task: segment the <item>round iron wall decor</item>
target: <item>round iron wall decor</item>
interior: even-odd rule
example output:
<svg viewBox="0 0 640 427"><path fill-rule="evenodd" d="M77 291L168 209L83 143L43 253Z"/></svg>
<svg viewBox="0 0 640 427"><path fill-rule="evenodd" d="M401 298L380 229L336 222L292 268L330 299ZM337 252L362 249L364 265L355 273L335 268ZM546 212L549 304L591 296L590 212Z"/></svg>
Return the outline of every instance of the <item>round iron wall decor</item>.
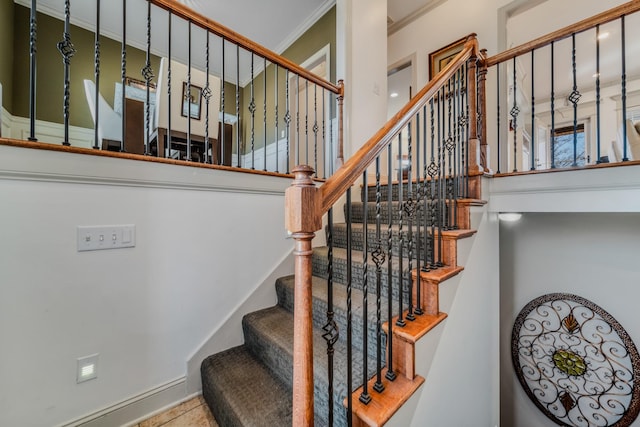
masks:
<svg viewBox="0 0 640 427"><path fill-rule="evenodd" d="M574 427L623 427L631 425L640 411L640 357L634 344L625 330L609 313L590 301L572 294L555 293L541 296L528 303L519 314L512 330L512 360L518 379L529 397L544 414L558 425Z"/></svg>

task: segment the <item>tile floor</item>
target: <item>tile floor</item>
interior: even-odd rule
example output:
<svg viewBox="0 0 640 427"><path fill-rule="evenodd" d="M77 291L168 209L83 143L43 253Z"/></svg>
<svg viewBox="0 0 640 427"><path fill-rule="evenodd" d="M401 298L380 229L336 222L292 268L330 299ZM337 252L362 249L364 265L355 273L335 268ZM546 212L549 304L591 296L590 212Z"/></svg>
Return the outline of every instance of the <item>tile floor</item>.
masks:
<svg viewBox="0 0 640 427"><path fill-rule="evenodd" d="M201 395L191 399L139 423L131 427L219 427Z"/></svg>

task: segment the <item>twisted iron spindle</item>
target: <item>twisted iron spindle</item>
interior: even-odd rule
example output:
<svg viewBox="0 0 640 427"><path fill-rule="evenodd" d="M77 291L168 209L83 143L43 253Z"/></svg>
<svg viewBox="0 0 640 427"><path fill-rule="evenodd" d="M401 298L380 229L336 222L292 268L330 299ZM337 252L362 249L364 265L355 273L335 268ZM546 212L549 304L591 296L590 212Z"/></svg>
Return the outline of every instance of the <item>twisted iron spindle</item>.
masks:
<svg viewBox="0 0 640 427"><path fill-rule="evenodd" d="M577 166L577 131L578 127L577 106L581 95L577 88L577 75L576 52L576 43L575 32L572 35L572 74L573 82L572 91L568 98L568 99L573 105L573 159L572 166Z"/></svg>
<svg viewBox="0 0 640 427"><path fill-rule="evenodd" d="M626 73L626 45L625 22L625 18L624 14L621 18L621 54L622 60L621 67L622 65L621 88L622 114L623 144L623 156L622 161L628 161L627 150L628 143L627 136L627 108Z"/></svg>
<svg viewBox="0 0 640 427"><path fill-rule="evenodd" d="M317 84L314 84L314 123L312 129L314 136L314 164L315 170L318 171L318 129L317 106ZM317 171L315 176L318 176Z"/></svg>
<svg viewBox="0 0 640 427"><path fill-rule="evenodd" d="M267 62L266 57L263 60L263 131L264 139L263 137L264 151L263 149L264 156L263 167L263 171L267 171L267 78L266 80L267 72ZM277 146L277 138L275 141Z"/></svg>
<svg viewBox="0 0 640 427"><path fill-rule="evenodd" d="M327 393L330 397L328 403L328 425L333 426L334 410L334 400L333 402L334 388L333 372L335 347L334 346L339 337L339 330L334 318L333 289L333 208L328 210L327 225L327 245L328 249L327 282L327 321L323 328L323 332L322 336L327 343L327 361L328 383Z"/></svg>
<svg viewBox="0 0 640 427"><path fill-rule="evenodd" d="M418 111L416 118L416 165L415 169L416 191L416 195L415 199L416 203L415 209L416 215L416 282L416 303L413 311L415 315L419 315L423 314L421 307L421 286L420 265L422 258L421 254L422 244L422 234L420 224L420 217L419 213L421 209L421 201L422 197L425 197L425 187L426 181L421 183L420 178L421 167L420 169L420 148L421 144L420 135L420 112Z"/></svg>
<svg viewBox="0 0 640 427"><path fill-rule="evenodd" d="M452 211L454 179L453 166L453 159L455 146L455 142L452 133L453 103L453 95L451 85L451 77L447 82L445 95L447 102L446 122L447 132L447 138L444 143L448 173L448 178L444 174L445 196L445 214L444 229L449 230L453 228L451 216Z"/></svg>
<svg viewBox="0 0 640 427"><path fill-rule="evenodd" d="M299 92L300 88L299 75L296 75L296 88L295 92L296 96L295 104L296 110L296 165L300 165L300 109L299 100L300 96Z"/></svg>
<svg viewBox="0 0 640 427"><path fill-rule="evenodd" d="M251 55L251 59L250 76L251 80L250 87L250 102L248 106L248 109L251 114L250 123L250 127L251 129L250 134L251 160L251 170L255 169L255 113L256 109L254 93L254 54L252 51Z"/></svg>
<svg viewBox="0 0 640 427"><path fill-rule="evenodd" d="M308 80L305 79L305 122L304 126L305 136L305 164L309 165L309 110L308 112L309 106L309 99Z"/></svg>
<svg viewBox="0 0 640 427"><path fill-rule="evenodd" d="M347 319L346 333L347 349L347 407L348 425L351 426L351 416L353 409L352 395L353 385L352 347L352 206L351 199L352 201L351 189L348 189L346 195L346 219L347 247Z"/></svg>
<svg viewBox="0 0 640 427"><path fill-rule="evenodd" d="M601 122L600 109L601 105L600 80L600 27L599 23L596 27L596 158L597 158L596 162L597 164L601 163Z"/></svg>
<svg viewBox="0 0 640 427"><path fill-rule="evenodd" d="M188 48L187 46L188 54L187 75L186 90L185 94L187 99L182 99L183 103L187 102L189 106L187 112L187 134L186 161L192 161L192 154L191 131L191 107L190 103L191 93L191 79L192 57L192 24L189 20L188 27Z"/></svg>
<svg viewBox="0 0 640 427"><path fill-rule="evenodd" d="M517 117L520 111L520 110L517 104L517 91L516 68L516 58L513 58L513 106L510 112L512 119L513 143L513 172L517 172Z"/></svg>
<svg viewBox="0 0 640 427"><path fill-rule="evenodd" d="M551 137L550 139L551 143L550 149L551 165L551 169L555 169L555 103L555 95L554 91L555 89L554 66L554 57L555 59L554 50L555 43L552 41L550 45L550 54L551 58L550 62L551 66L551 80L550 78L551 86L550 102L551 110L551 129L550 133Z"/></svg>
<svg viewBox="0 0 640 427"><path fill-rule="evenodd" d="M445 161L444 133L445 125L445 93L443 88L439 91L438 122L438 169L440 173L438 177L437 194L437 204L438 208L437 217L437 242L438 248L437 252L438 256L437 266L441 267L444 265L442 261L442 232L444 229L444 216L446 213L446 184ZM442 139L440 136L440 129L442 129Z"/></svg>
<svg viewBox="0 0 640 427"><path fill-rule="evenodd" d="M435 160L436 147L435 142L435 116L434 99L430 98L430 122L431 156L431 160L427 170L430 180L430 188L429 192L430 196L429 206L429 223L431 227L429 247L427 249L429 252L429 266L424 269L428 271L439 268L438 267L435 257L435 248L436 232L437 199L438 185L437 178L439 175L439 166Z"/></svg>
<svg viewBox="0 0 640 427"><path fill-rule="evenodd" d="M275 172L278 173L279 171L279 113L278 109L279 103L279 89L278 74L279 68L278 64L274 64L275 69L274 73L275 75L274 90L275 106L274 111L275 147Z"/></svg>
<svg viewBox="0 0 640 427"><path fill-rule="evenodd" d="M392 229L393 225L392 206L393 195L392 184L392 144L387 145L387 214L388 218L387 237L387 254L386 258L387 264L387 311L388 319L387 323L388 327L387 334L387 349L388 353L387 360L387 372L384 377L390 381L396 380L396 374L393 369L393 299L392 289L393 277L392 255L393 243L393 234Z"/></svg>
<svg viewBox="0 0 640 427"><path fill-rule="evenodd" d="M126 4L127 4L126 0L122 0L123 12L122 16L123 24L121 50L121 82L122 86L121 101L121 111L122 115L121 126L121 136L120 152L126 152L125 138L126 132L126 95L125 91L126 85L126 63L127 57L126 44L127 10Z"/></svg>
<svg viewBox="0 0 640 427"><path fill-rule="evenodd" d="M367 404L371 401L371 397L368 391L368 306L368 219L368 192L367 173L364 171L362 184L364 193L362 234L363 236L363 263L362 276L363 280L362 321L363 357L362 364L363 362L362 380L363 382L362 391L359 397L360 402Z"/></svg>
<svg viewBox="0 0 640 427"><path fill-rule="evenodd" d="M225 164L226 151L225 144L225 99L226 92L225 87L225 47L226 41L223 36L221 39L221 74L220 95L221 105L220 110L222 113L222 123L220 129L221 135L218 135L218 139L222 142L219 144L220 148L220 155L219 164Z"/></svg>
<svg viewBox="0 0 640 427"><path fill-rule="evenodd" d="M171 92L172 84L172 68L171 64L172 52L172 12L169 10L168 19L168 47L167 70L167 89L168 105L172 105L172 96ZM172 123L172 119L171 108L167 108L167 133L165 142L165 157L167 158L171 157L171 145ZM158 144L161 144L158 139Z"/></svg>
<svg viewBox="0 0 640 427"><path fill-rule="evenodd" d="M144 66L141 71L145 80L146 90L145 117L145 123L146 137L144 145L145 147L145 155L150 155L150 146L149 148L151 131L150 112L150 87L151 81L154 76L151 66L151 2L147 0L147 19L146 23L147 27L146 32L146 61ZM189 29L189 54L191 45L190 32L190 26ZM123 86L123 92L126 90Z"/></svg>
<svg viewBox="0 0 640 427"><path fill-rule="evenodd" d="M496 123L497 153L496 173L500 175L501 145L501 126L500 119L501 115L500 106L500 94L501 96L500 87L500 66L503 64L497 64L495 68L496 70L496 98L497 102L496 111L497 111L496 118L497 116Z"/></svg>
<svg viewBox="0 0 640 427"><path fill-rule="evenodd" d="M531 169L533 172L536 168L535 161L535 143L536 145L535 132L536 127L535 124L535 65L535 55L534 57L535 50L532 50L531 53L531 140L530 145Z"/></svg>
<svg viewBox="0 0 640 427"><path fill-rule="evenodd" d="M381 282L382 266L385 261L385 254L382 249L381 230L381 195L380 172L380 155L376 159L376 206L375 210L376 218L376 247L372 254L372 258L376 267L376 381L372 387L376 392L381 393L385 388L382 382L382 336L381 289Z"/></svg>
<svg viewBox="0 0 640 427"><path fill-rule="evenodd" d="M37 30L37 0L31 0L30 19L30 30L29 47L30 51L29 86L29 111L30 130L28 140L31 141L37 141L35 134L36 106L36 77Z"/></svg>
<svg viewBox="0 0 640 427"><path fill-rule="evenodd" d="M100 78L100 5L100 0L96 0L96 22L94 54L94 69L95 91L95 102L94 107L95 111L94 142L93 149L100 149L100 143L98 134L100 114L99 113L99 108Z"/></svg>
<svg viewBox="0 0 640 427"><path fill-rule="evenodd" d="M64 70L64 90L63 107L64 129L64 140L62 144L65 146L70 146L69 138L70 100L70 62L76 51L75 47L71 41L70 30L70 0L65 0L64 9L65 20L64 25L63 40L57 43L57 47L63 58Z"/></svg>
<svg viewBox="0 0 640 427"><path fill-rule="evenodd" d="M213 158L218 156L211 150L211 156L208 155L211 147L209 139L209 123L210 113L209 109L210 105L210 99L212 96L212 91L210 87L210 80L209 76L210 70L210 33L207 29L206 34L205 63L206 81L205 86L202 91L202 95L205 100L205 134L204 157L204 163L214 163Z"/></svg>
<svg viewBox="0 0 640 427"><path fill-rule="evenodd" d="M240 138L239 125L241 122L240 95L239 91L240 85L240 60L239 45L236 45L236 81L235 90L236 112L237 121L238 127L238 131L236 131L236 144L237 166L239 168L243 167L241 160L241 143Z"/></svg>
<svg viewBox="0 0 640 427"><path fill-rule="evenodd" d="M417 206L413 197L412 178L412 163L413 159L412 154L412 137L411 120L407 125L407 129L408 133L407 137L408 169L407 174L408 178L407 189L407 199L403 207L407 217L407 221L408 229L407 233L409 282L408 303L408 312L406 316L407 321L415 321L413 302L413 285L411 275L413 263L413 218Z"/></svg>
<svg viewBox="0 0 640 427"><path fill-rule="evenodd" d="M290 112L289 91L289 71L287 68L285 75L285 106L286 110L284 118L285 125L286 139L286 173L289 174L290 172L290 132L291 116Z"/></svg>
<svg viewBox="0 0 640 427"><path fill-rule="evenodd" d="M398 166L397 170L398 192L398 271L399 295L398 299L399 311L396 325L403 328L406 324L403 317L403 296L404 292L403 279L403 249L404 245L403 222L404 207L403 194L403 185L402 144L402 131L398 135Z"/></svg>

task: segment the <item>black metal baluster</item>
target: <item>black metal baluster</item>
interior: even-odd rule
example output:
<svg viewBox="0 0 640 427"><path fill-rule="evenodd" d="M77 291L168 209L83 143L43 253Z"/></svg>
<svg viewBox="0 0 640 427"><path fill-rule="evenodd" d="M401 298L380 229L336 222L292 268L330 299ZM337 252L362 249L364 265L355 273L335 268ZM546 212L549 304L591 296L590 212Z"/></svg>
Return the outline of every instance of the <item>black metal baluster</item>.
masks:
<svg viewBox="0 0 640 427"><path fill-rule="evenodd" d="M145 66L142 68L141 73L145 80L146 86L145 120L145 134L146 136L144 145L145 147L145 155L150 155L150 136L151 132L150 125L150 87L151 81L154 76L151 66L151 2L147 0L147 21L146 44L146 57ZM190 53L191 42L190 35L190 26L189 28L189 55ZM125 89L123 86L123 92Z"/></svg>
<svg viewBox="0 0 640 427"><path fill-rule="evenodd" d="M387 263L387 323L388 327L387 334L387 372L384 377L389 381L393 381L397 378L393 368L393 295L392 291L393 285L393 267L392 262L393 236L392 229L393 225L392 204L393 197L392 182L392 144L387 145L387 214L388 218L387 239L387 255L386 259Z"/></svg>
<svg viewBox="0 0 640 427"><path fill-rule="evenodd" d="M516 68L516 58L513 58L513 106L510 112L512 119L513 142L514 146L513 148L514 152L513 161L513 172L517 172L517 117L520 111L520 110L517 104L517 91Z"/></svg>
<svg viewBox="0 0 640 427"><path fill-rule="evenodd" d="M495 68L496 72L496 92L497 108L496 106L497 114L496 128L497 148L497 168L496 173L500 174L500 163L501 155L500 157L501 147L501 137L500 114L501 114L500 107L500 94L501 96L500 87L500 66L503 64L497 64Z"/></svg>
<svg viewBox="0 0 640 427"><path fill-rule="evenodd" d="M621 18L621 49L622 63L621 90L622 112L623 146L623 156L622 161L628 161L627 150L628 143L627 136L627 111L626 104L627 106L626 79L626 45L625 22L625 18L624 14Z"/></svg>
<svg viewBox="0 0 640 427"><path fill-rule="evenodd" d="M531 140L530 145L531 167L532 171L536 169L535 164L535 146L536 142L535 135L535 91L534 93L535 85L534 86L535 79L534 54L535 50L532 50L531 53Z"/></svg>
<svg viewBox="0 0 640 427"><path fill-rule="evenodd" d="M396 326L404 327L406 324L403 317L403 293L404 295L403 277L404 273L403 268L403 251L404 245L403 222L404 207L403 196L403 189L402 138L402 131L398 135L398 166L397 170L398 200L398 261L398 282L399 286L398 293L398 301L399 309L398 318L396 322Z"/></svg>
<svg viewBox="0 0 640 427"><path fill-rule="evenodd" d="M352 422L351 416L353 409L352 399L353 381L352 350L352 216L351 189L348 189L346 195L346 203L347 209L346 213L347 253L347 325L346 329L347 353L347 409L348 425L351 426Z"/></svg>
<svg viewBox="0 0 640 427"><path fill-rule="evenodd" d="M29 94L29 107L30 131L28 139L30 141L37 141L35 134L36 106L36 80L37 34L37 0L31 0L30 19L30 36L29 43L30 49Z"/></svg>
<svg viewBox="0 0 640 427"><path fill-rule="evenodd" d="M372 258L376 266L376 364L376 381L372 388L380 394L385 388L382 382L382 332L381 301L381 284L382 266L385 261L385 254L382 249L381 232L381 195L380 172L380 155L376 159L376 247L372 254Z"/></svg>
<svg viewBox="0 0 640 427"><path fill-rule="evenodd" d="M126 132L126 92L125 94L126 82L126 26L127 17L126 8L126 0L122 0L123 10L123 28L121 50L121 82L122 86L121 101L121 111L122 115L121 126L121 137L120 152L126 152L125 138Z"/></svg>
<svg viewBox="0 0 640 427"><path fill-rule="evenodd" d="M263 131L264 139L263 137L264 151L264 155L263 170L267 172L267 82L266 78L267 72L267 63L266 56L263 60ZM277 144L277 139L275 140L276 144Z"/></svg>
<svg viewBox="0 0 640 427"><path fill-rule="evenodd" d="M309 114L308 110L309 104L309 97L308 84L308 80L305 79L305 137L305 164L309 166Z"/></svg>
<svg viewBox="0 0 640 427"><path fill-rule="evenodd" d="M275 92L274 90L275 104L274 118L275 124L275 172L278 173L279 171L279 114L278 110L279 100L279 89L278 74L279 68L278 64L274 64L275 70L274 72L275 76Z"/></svg>
<svg viewBox="0 0 640 427"><path fill-rule="evenodd" d="M420 265L422 258L421 249L422 251L422 235L420 223L421 198L425 196L425 190L426 179L424 183L420 181L420 174L421 170L420 165L420 148L421 144L420 135L420 112L418 111L416 118L416 162L415 173L416 185L415 210L416 218L415 217L416 228L416 303L414 307L414 314L419 315L423 314L421 307L421 286ZM426 135L422 138L426 139Z"/></svg>
<svg viewBox="0 0 640 427"><path fill-rule="evenodd" d="M601 104L600 87L600 27L599 23L596 27L596 152L597 164L601 163L601 123L600 108Z"/></svg>
<svg viewBox="0 0 640 427"><path fill-rule="evenodd" d="M289 71L287 68L285 75L285 102L286 112L284 117L286 137L286 173L289 174L290 172L290 130L291 116L290 112L289 89Z"/></svg>
<svg viewBox="0 0 640 427"><path fill-rule="evenodd" d="M167 87L168 105L172 105L172 97L171 93L172 83L172 68L171 64L172 52L172 12L169 10L168 21L168 47L167 70ZM167 108L167 133L165 142L165 158L171 158L171 148L172 120L171 108ZM160 143L158 138L158 147Z"/></svg>
<svg viewBox="0 0 640 427"><path fill-rule="evenodd" d="M251 114L250 126L251 126L250 142L251 146L251 157L252 161L251 165L251 169L255 169L255 112L256 108L254 94L254 55L252 51L251 56L251 66L250 70L251 74L250 95L251 99L249 104L248 109Z"/></svg>
<svg viewBox="0 0 640 427"><path fill-rule="evenodd" d="M408 179L407 188L407 199L404 205L404 209L407 216L408 228L407 236L408 254L409 290L408 288L408 312L406 316L407 320L411 321L415 320L414 312L413 295L412 266L413 268L413 217L417 206L413 197L412 176L412 164L413 160L412 151L412 133L411 120L407 125L407 129L408 133L407 138L408 168L407 175Z"/></svg>
<svg viewBox="0 0 640 427"><path fill-rule="evenodd" d="M192 153L191 130L191 109L190 105L191 89L192 85L191 84L192 52L192 24L189 20L188 27L188 57L187 74L186 99L182 99L183 106L186 101L189 105L187 113L187 136L186 159L188 161L192 161Z"/></svg>
<svg viewBox="0 0 640 427"><path fill-rule="evenodd" d="M241 151L240 130L241 116L239 87L240 89L240 70L239 72L240 65L239 52L240 48L239 45L236 45L236 85L235 89L236 107L236 122L237 126L236 135L237 167L242 168L243 166L241 160Z"/></svg>
<svg viewBox="0 0 640 427"><path fill-rule="evenodd" d="M435 160L436 147L435 142L435 116L434 99L433 96L430 100L430 128L431 150L431 158L429 166L427 170L430 181L429 190L430 198L428 206L429 222L431 229L429 243L427 250L429 253L429 266L423 271L428 271L439 268L438 267L435 257L435 242L436 236L435 232L436 228L437 200L437 178L439 175L439 167ZM439 93L435 95L439 97Z"/></svg>
<svg viewBox="0 0 640 427"><path fill-rule="evenodd" d="M69 137L69 124L70 116L69 112L70 108L70 62L76 51L75 47L71 41L70 30L70 0L65 0L65 6L64 11L65 17L63 37L62 41L58 42L57 47L63 58L64 70L64 90L63 107L64 129L64 140L62 144L66 146L70 146Z"/></svg>
<svg viewBox="0 0 640 427"><path fill-rule="evenodd" d="M323 327L323 337L327 343L327 361L328 383L327 393L330 397L328 401L328 425L333 426L334 410L334 385L333 377L334 355L334 346L339 337L339 332L338 327L334 319L333 292L333 208L328 210L327 227L327 245L328 249L327 284L327 322Z"/></svg>
<svg viewBox="0 0 640 427"><path fill-rule="evenodd" d="M455 142L452 135L453 101L453 95L451 85L451 77L447 82L446 97L448 109L446 115L447 138L444 144L446 151L446 160L448 171L448 179L445 174L445 208L446 213L444 227L446 230L453 229L453 222L451 218L451 214L453 210L453 191L454 181L453 164L454 160L453 158L455 146Z"/></svg>
<svg viewBox="0 0 640 427"><path fill-rule="evenodd" d="M296 108L296 165L300 165L300 104L299 106L300 96L299 92L300 88L300 81L299 83L300 76L296 74L296 88L295 92L296 96L295 104Z"/></svg>
<svg viewBox="0 0 640 427"><path fill-rule="evenodd" d="M209 109L212 92L210 86L210 80L209 76L210 72L210 37L209 30L206 30L206 37L205 63L206 73L206 82L205 87L202 91L202 95L204 98L206 103L205 118L205 134L204 157L204 163L214 163L212 159L216 156L214 153L209 140L209 115L210 113ZM211 148L211 155L208 154ZM220 139L219 134L217 139Z"/></svg>
<svg viewBox="0 0 640 427"><path fill-rule="evenodd" d="M470 133L469 127L471 123L469 112L469 107L468 84L462 92L464 106L463 127L464 139L465 143L462 147L462 154L464 174L464 183L463 188L465 197L468 197L469 193L469 152L470 152L468 144ZM469 79L468 70L468 61L462 69L464 76L462 81L466 81Z"/></svg>
<svg viewBox="0 0 640 427"><path fill-rule="evenodd" d="M226 149L225 148L225 125L226 121L225 96L226 93L225 88L225 44L226 40L223 36L221 39L221 72L220 95L221 105L220 110L222 114L222 122L219 129L219 133L218 138L221 142L219 145L220 149L220 157L218 163L222 165L225 164Z"/></svg>
<svg viewBox="0 0 640 427"><path fill-rule="evenodd" d="M452 225L452 229L458 229L458 201L460 193L461 169L461 156L460 151L462 143L461 138L461 131L459 118L459 114L461 109L460 96L461 87L460 82L460 70L458 69L452 78L453 80L453 92L451 96L453 97L453 131L454 137L453 160L453 188Z"/></svg>
<svg viewBox="0 0 640 427"><path fill-rule="evenodd" d="M446 189L445 154L444 138L445 126L445 96L444 87L439 92L438 125L438 169L440 173L438 180L437 207L438 205L437 226L437 236L438 256L437 267L443 267L442 256L442 232L445 228L444 219L446 212ZM442 139L439 131L442 130Z"/></svg>
<svg viewBox="0 0 640 427"><path fill-rule="evenodd" d="M326 130L326 107L325 103L326 95L326 89L322 87L322 138L323 168L323 178L327 177L326 171L327 169L327 153Z"/></svg>
<svg viewBox="0 0 640 427"><path fill-rule="evenodd" d="M317 84L314 84L314 123L312 128L314 135L314 169L316 172L316 176L320 176L318 174L318 128L317 105Z"/></svg>
<svg viewBox="0 0 640 427"><path fill-rule="evenodd" d="M100 143L98 134L100 114L99 113L100 73L100 4L100 0L96 0L96 23L95 38L94 61L95 98L95 106L94 104L95 111L94 134L94 142L93 149L100 149Z"/></svg>
<svg viewBox="0 0 640 427"><path fill-rule="evenodd" d="M551 95L550 99L551 113L551 123L550 140L551 144L550 149L551 165L551 169L555 169L555 95L554 91L555 89L554 66L554 42L552 41L550 45L551 65Z"/></svg>
<svg viewBox="0 0 640 427"><path fill-rule="evenodd" d="M428 144L427 127L427 107L425 103L423 114L423 132L424 136L423 167L423 191L424 195L423 206L423 219L422 221L424 229L424 247L423 264L421 270L422 272L426 272L430 271L429 266L431 262L429 256L430 244L431 238L429 232L430 206L431 193L430 189L433 183L431 178L429 178L429 172L431 164L428 164L427 159ZM433 97L429 101L431 113L433 116ZM433 136L433 124L430 130Z"/></svg>
<svg viewBox="0 0 640 427"><path fill-rule="evenodd" d="M362 275L363 281L362 320L363 359L362 362L363 369L362 374L362 383L363 381L362 391L359 397L360 402L367 404L371 401L371 397L368 392L368 250L368 193L367 172L363 172L363 182L362 184L364 193L362 234L363 242L363 262Z"/></svg>
<svg viewBox="0 0 640 427"><path fill-rule="evenodd" d="M577 166L577 129L578 125L577 120L577 108L578 102L581 96L580 92L577 89L577 72L576 55L576 51L575 32L572 35L572 65L573 89L571 93L568 98L573 105L573 161L572 166Z"/></svg>

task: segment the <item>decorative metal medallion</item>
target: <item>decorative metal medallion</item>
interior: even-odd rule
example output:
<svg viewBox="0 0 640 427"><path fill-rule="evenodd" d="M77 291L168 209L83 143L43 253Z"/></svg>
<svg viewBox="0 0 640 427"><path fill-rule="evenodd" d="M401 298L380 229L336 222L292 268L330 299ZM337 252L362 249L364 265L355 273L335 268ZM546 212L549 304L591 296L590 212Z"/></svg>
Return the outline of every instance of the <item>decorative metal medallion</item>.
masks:
<svg viewBox="0 0 640 427"><path fill-rule="evenodd" d="M640 359L637 349L627 333L611 315L595 304L581 297L569 294L555 293L538 297L525 306L517 317L512 334L512 359L519 380L529 397L547 417L562 426L585 426L620 427L629 426L636 418L640 410Z"/></svg>

